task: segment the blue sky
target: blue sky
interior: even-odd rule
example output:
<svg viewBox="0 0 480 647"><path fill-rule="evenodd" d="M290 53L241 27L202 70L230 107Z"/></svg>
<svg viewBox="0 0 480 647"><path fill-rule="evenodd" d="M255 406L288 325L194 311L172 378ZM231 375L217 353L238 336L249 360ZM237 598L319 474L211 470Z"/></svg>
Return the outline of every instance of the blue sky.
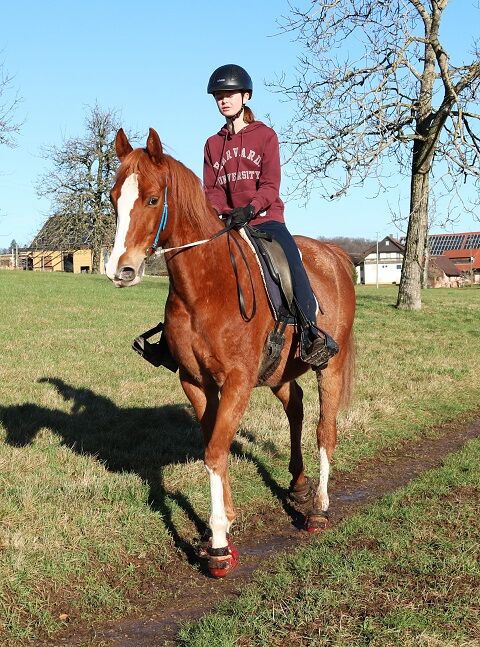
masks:
<svg viewBox="0 0 480 647"><path fill-rule="evenodd" d="M221 121L211 98L206 95L207 78L217 66L231 62L244 65L254 80L253 108L257 118L265 120L268 114L277 130L288 122L294 108L267 89L263 83L284 72L292 73L299 50L289 36L280 35L276 20L289 12L288 2L283 0L264 2L246 0L236 3L138 0L134 3L123 0L85 0L81 2L19 1L2 6L2 30L0 56L23 100L16 116L25 120L15 150L0 146L0 247L8 246L13 237L20 245L29 243L49 213L49 201L37 198L34 187L40 175L49 170L48 162L40 157L41 145L60 145L63 138L82 135L88 107L98 103L101 107L118 109L125 128L147 134L150 126L155 127L169 152L201 176L204 140L219 128ZM390 221L389 204L396 208L399 201L407 209L408 182L407 178L387 195L373 198L374 188L355 189L347 198L333 203L322 200L314 193L307 206L293 200L286 205L287 224L292 232L312 236L359 236L372 238L398 232ZM468 47L478 21L470 0L451 0L446 42L459 50ZM457 231L480 230L479 222L467 216L454 225Z"/></svg>

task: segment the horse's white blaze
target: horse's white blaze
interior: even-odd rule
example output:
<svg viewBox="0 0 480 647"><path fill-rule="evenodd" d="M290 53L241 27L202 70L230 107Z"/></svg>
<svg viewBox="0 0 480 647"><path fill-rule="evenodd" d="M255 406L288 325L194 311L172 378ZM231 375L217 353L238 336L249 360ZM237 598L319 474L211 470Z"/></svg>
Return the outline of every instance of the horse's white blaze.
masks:
<svg viewBox="0 0 480 647"><path fill-rule="evenodd" d="M321 447L320 450L320 460L319 483L317 493L317 497L321 505L322 511L328 510L329 504L328 485L330 466L327 454L325 448Z"/></svg>
<svg viewBox="0 0 480 647"><path fill-rule="evenodd" d="M227 532L230 525L226 516L224 507L223 488L221 477L212 470L207 467L210 479L211 505L211 513L209 522L212 533L212 548L221 548L227 546Z"/></svg>
<svg viewBox="0 0 480 647"><path fill-rule="evenodd" d="M133 173L126 178L122 186L117 205L117 227L114 245L109 259L106 266L106 273L109 278L113 280L117 272L119 259L126 250L126 238L130 224L131 214L134 204L139 195L138 182L137 174Z"/></svg>

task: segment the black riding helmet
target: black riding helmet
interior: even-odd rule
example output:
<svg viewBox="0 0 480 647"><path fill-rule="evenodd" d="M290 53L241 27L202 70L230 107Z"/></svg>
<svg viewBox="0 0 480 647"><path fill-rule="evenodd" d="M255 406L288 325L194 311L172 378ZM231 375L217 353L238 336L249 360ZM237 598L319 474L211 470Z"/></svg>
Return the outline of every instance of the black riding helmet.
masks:
<svg viewBox="0 0 480 647"><path fill-rule="evenodd" d="M214 71L209 80L207 88L207 93L212 95L216 92L223 91L248 91L251 99L253 92L253 84L251 78L243 67L233 64L228 64L220 67Z"/></svg>

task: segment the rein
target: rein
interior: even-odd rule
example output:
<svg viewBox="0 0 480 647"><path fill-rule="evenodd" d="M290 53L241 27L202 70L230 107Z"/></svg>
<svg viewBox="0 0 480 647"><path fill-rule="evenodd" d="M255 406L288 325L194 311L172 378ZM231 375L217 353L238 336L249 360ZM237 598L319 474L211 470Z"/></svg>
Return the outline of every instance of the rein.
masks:
<svg viewBox="0 0 480 647"><path fill-rule="evenodd" d="M256 313L256 300L253 280L247 258L240 244L230 233L234 229L234 225L230 222L226 227L209 238L169 248L164 248L158 249L161 232L165 230L168 220L168 186L166 183L164 193L164 198L163 209L159 225L152 245L146 249L146 255L148 256L164 254L168 252L191 248L210 242L227 233L229 255L232 268L236 279L237 295L241 315L244 321L248 322L252 320ZM237 263L231 248L231 243L232 239L235 244L247 269L251 288L253 296L253 301L250 314L247 313L245 301L242 289L240 285Z"/></svg>

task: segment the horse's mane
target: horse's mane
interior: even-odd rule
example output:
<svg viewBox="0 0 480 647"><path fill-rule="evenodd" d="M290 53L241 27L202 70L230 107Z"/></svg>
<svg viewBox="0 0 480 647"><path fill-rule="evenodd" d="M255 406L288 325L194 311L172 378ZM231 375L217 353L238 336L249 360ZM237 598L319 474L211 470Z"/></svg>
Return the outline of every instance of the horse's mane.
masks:
<svg viewBox="0 0 480 647"><path fill-rule="evenodd" d="M211 214L200 179L187 167L181 162L166 154L162 156L161 164L157 165L150 158L145 149L139 148L129 153L119 168L118 175L125 177L132 173L136 173L163 189L167 180L169 193L177 208L192 222L201 226Z"/></svg>

